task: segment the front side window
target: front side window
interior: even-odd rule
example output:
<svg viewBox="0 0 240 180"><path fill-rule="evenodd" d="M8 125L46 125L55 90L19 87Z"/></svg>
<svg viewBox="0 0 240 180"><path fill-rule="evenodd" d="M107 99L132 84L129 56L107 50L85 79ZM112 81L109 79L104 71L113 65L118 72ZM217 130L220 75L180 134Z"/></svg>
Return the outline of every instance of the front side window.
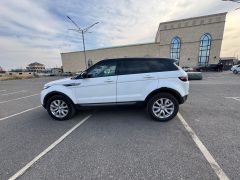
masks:
<svg viewBox="0 0 240 180"><path fill-rule="evenodd" d="M180 51L181 41L179 37L174 37L171 42L171 58L174 59L178 60L177 64L179 64L180 56Z"/></svg>
<svg viewBox="0 0 240 180"><path fill-rule="evenodd" d="M87 72L88 77L91 78L104 77L111 76L115 76L116 69L116 65L117 63L113 61L108 61L104 62L101 62L96 64L90 68Z"/></svg>
<svg viewBox="0 0 240 180"><path fill-rule="evenodd" d="M208 64L209 60L210 51L211 47L211 41L212 39L210 34L205 34L201 37L200 42L199 57L199 62L198 60L199 65L206 66Z"/></svg>

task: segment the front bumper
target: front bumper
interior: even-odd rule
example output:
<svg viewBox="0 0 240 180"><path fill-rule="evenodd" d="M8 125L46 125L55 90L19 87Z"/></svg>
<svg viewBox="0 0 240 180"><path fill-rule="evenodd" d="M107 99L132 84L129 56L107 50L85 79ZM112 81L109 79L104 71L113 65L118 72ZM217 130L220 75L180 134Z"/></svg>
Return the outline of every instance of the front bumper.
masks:
<svg viewBox="0 0 240 180"><path fill-rule="evenodd" d="M47 105L44 103L44 99L47 94L47 91L43 90L41 92L41 104L45 109L46 107L45 106Z"/></svg>

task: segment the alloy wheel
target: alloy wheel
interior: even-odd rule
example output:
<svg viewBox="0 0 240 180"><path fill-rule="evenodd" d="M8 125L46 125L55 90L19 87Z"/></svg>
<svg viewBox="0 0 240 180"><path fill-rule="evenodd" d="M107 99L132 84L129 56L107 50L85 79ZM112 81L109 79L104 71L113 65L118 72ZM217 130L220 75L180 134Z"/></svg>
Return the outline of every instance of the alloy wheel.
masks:
<svg viewBox="0 0 240 180"><path fill-rule="evenodd" d="M158 117L162 119L163 118L167 118L173 114L174 112L174 104L170 99L166 98L161 98L157 100L153 103L152 110L155 116Z"/></svg>
<svg viewBox="0 0 240 180"><path fill-rule="evenodd" d="M67 104L62 100L55 100L51 102L50 106L50 110L53 115L58 118L63 118L67 116L69 112L69 108Z"/></svg>

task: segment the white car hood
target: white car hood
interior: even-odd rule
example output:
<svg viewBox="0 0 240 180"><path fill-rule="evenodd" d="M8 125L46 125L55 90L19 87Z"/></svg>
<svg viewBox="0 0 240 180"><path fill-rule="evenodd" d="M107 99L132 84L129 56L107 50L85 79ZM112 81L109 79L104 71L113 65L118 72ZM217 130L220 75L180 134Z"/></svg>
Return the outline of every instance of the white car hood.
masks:
<svg viewBox="0 0 240 180"><path fill-rule="evenodd" d="M65 78L63 79L52 81L44 85L44 87L48 86L59 85L67 84L72 82L72 79L70 78Z"/></svg>

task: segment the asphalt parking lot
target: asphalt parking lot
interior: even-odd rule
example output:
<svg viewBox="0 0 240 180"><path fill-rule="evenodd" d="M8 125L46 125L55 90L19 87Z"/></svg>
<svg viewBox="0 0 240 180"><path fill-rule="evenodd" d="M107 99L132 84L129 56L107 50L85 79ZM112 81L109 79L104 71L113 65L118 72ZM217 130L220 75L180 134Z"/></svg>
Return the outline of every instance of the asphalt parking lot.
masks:
<svg viewBox="0 0 240 180"><path fill-rule="evenodd" d="M180 107L180 115L168 122L162 123L151 120L144 109L134 107L108 108L97 109L79 112L72 120L60 122L52 120L45 110L40 105L39 95L44 83L57 79L53 77L24 80L0 81L0 179L8 179L14 175L20 179L123 179L219 179L239 179L240 173L240 75L235 75L230 72L204 73L202 81L190 81L190 94L187 102ZM26 166L24 174L19 171ZM211 157L220 169L211 162Z"/></svg>

